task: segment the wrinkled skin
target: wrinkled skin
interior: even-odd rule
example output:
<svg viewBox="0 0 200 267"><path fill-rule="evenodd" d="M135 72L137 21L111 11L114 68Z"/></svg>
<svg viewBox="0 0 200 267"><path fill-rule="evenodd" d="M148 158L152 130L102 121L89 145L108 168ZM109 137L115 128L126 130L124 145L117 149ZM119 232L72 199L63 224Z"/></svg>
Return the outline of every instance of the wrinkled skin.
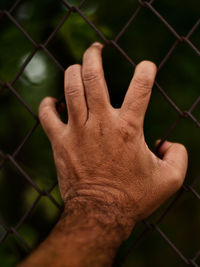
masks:
<svg viewBox="0 0 200 267"><path fill-rule="evenodd" d="M154 155L146 144L143 131L143 123L156 73L156 67L153 62L145 61L138 64L121 108L117 110L111 106L103 71L101 54L102 44L95 43L84 53L82 66L73 64L65 71L65 94L68 110L69 119L68 124L64 124L60 119L55 107L56 100L49 97L43 100L39 109L39 116L43 127L52 145L60 189L63 199L66 204L68 199L88 196L94 199L99 199L106 203L115 203L122 208L131 210L131 218L135 222L148 216L169 197L180 188L184 179L187 167L187 153L184 146L176 143L164 142L159 151L161 159Z"/></svg>

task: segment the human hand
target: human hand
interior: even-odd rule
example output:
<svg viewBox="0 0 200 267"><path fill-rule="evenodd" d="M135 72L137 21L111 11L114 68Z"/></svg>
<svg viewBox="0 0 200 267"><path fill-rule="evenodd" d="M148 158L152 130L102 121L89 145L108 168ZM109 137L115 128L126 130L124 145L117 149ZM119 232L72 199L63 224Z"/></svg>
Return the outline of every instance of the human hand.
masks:
<svg viewBox="0 0 200 267"><path fill-rule="evenodd" d="M100 201L109 206L108 213L113 212L117 216L124 228L132 225L139 220L146 218L168 198L179 189L183 182L187 168L187 153L185 147L181 144L166 142L159 149L160 158L154 155L146 144L143 131L143 123L156 73L156 67L152 62L144 61L138 64L121 108L117 110L111 106L107 87L103 71L101 54L102 50L102 44L95 43L84 53L82 66L73 64L65 71L65 96L67 104L69 121L65 125L61 120L56 110L56 99L48 97L41 102L39 109L39 118L52 146L61 194L66 206L70 199L83 200L90 201Z"/></svg>

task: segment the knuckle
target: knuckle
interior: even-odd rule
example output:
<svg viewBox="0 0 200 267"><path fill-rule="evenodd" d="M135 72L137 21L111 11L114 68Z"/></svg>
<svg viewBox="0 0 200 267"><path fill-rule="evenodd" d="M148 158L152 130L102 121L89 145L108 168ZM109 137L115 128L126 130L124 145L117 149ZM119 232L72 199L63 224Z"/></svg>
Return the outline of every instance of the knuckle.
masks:
<svg viewBox="0 0 200 267"><path fill-rule="evenodd" d="M185 146L182 144L177 144L178 147L180 152L183 153L187 154L187 150Z"/></svg>
<svg viewBox="0 0 200 267"><path fill-rule="evenodd" d="M125 127L121 126L119 130L120 134L125 142L130 141L128 140L132 139L132 135L133 135L129 127Z"/></svg>
<svg viewBox="0 0 200 267"><path fill-rule="evenodd" d="M125 143L126 142L133 141L134 138L135 140L136 135L139 135L139 129L137 125L133 123L129 122L130 121L125 118L121 118L122 120L118 129L119 133Z"/></svg>
<svg viewBox="0 0 200 267"><path fill-rule="evenodd" d="M141 90L145 95L148 94L151 89L152 81L150 77L149 77L144 73L143 72L140 76L140 77L135 78L135 82L137 89Z"/></svg>
<svg viewBox="0 0 200 267"><path fill-rule="evenodd" d="M53 102L51 101L56 101L51 97L45 97L41 102L39 106L39 116L43 113L46 108L50 106L49 105Z"/></svg>
<svg viewBox="0 0 200 267"><path fill-rule="evenodd" d="M151 90L155 78L156 72L157 67L156 66L153 62L149 61L142 61L137 65L136 70L135 81L136 87L143 92L145 93L143 94L148 94Z"/></svg>
<svg viewBox="0 0 200 267"><path fill-rule="evenodd" d="M80 70L81 66L79 64L75 64L70 66L66 69L65 74L67 78L65 81L65 91L68 96L76 96L80 95L82 86L80 79Z"/></svg>
<svg viewBox="0 0 200 267"><path fill-rule="evenodd" d="M81 89L80 91L81 85L77 84L72 84L74 85L70 84L67 86L67 88L66 92L68 96L70 96L75 97L80 95Z"/></svg>
<svg viewBox="0 0 200 267"><path fill-rule="evenodd" d="M92 70L88 70L83 73L83 81L86 82L93 82L99 80L101 77L101 72L99 70L91 69Z"/></svg>
<svg viewBox="0 0 200 267"><path fill-rule="evenodd" d="M49 116L49 106L45 105L43 105L42 108L39 109L39 119L42 121L44 121L48 120Z"/></svg>
<svg viewBox="0 0 200 267"><path fill-rule="evenodd" d="M48 97L46 97L41 101L40 106L41 107L45 106L52 102L52 97L46 96Z"/></svg>
<svg viewBox="0 0 200 267"><path fill-rule="evenodd" d="M184 179L184 178L178 170L175 170L173 173L172 177L171 178L172 185L176 191L177 190L180 189L181 185L182 186Z"/></svg>
<svg viewBox="0 0 200 267"><path fill-rule="evenodd" d="M183 144L179 143L174 143L175 150L177 154L177 156L185 158L184 159L185 163L188 161L188 153L186 148Z"/></svg>
<svg viewBox="0 0 200 267"><path fill-rule="evenodd" d="M124 128L129 129L128 131L132 133L137 133L138 131L138 134L141 128L142 130L142 126L139 120L134 120L128 115L130 114L122 113L120 117L122 121L122 124ZM132 111L135 112L134 108ZM131 107L130 108L131 110Z"/></svg>

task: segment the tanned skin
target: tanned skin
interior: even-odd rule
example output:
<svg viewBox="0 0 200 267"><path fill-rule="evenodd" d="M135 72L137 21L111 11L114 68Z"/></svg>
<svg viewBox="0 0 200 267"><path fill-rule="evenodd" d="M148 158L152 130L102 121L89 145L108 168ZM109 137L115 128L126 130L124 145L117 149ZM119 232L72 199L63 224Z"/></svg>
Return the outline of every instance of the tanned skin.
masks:
<svg viewBox="0 0 200 267"><path fill-rule="evenodd" d="M120 245L130 234L135 224L148 216L181 187L187 170L187 153L185 147L181 144L165 141L159 150L160 158L150 151L145 141L143 130L144 117L149 101L157 70L155 64L148 61L144 61L137 65L122 105L120 109L116 109L111 106L106 82L102 65L102 44L94 43L84 53L82 65L72 65L65 71L65 84L64 88L69 118L67 125L62 122L56 109L57 100L50 97L45 98L41 103L39 109L39 117L42 125L51 143L56 167L59 185L64 204L64 211L59 221L45 241L19 266L24 267L39 266L58 267L111 266L116 253Z"/></svg>

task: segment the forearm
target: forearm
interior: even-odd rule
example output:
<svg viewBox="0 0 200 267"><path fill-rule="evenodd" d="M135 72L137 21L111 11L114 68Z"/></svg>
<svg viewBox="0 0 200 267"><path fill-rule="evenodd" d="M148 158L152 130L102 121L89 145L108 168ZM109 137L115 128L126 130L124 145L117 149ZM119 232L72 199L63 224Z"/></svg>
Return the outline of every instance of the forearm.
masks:
<svg viewBox="0 0 200 267"><path fill-rule="evenodd" d="M49 236L20 266L68 266L111 266L116 253L123 240L127 238L134 224L135 223L126 221L121 215L114 203L106 204L101 201L88 199L84 197L84 199L80 198L69 201L67 207L64 211L59 221Z"/></svg>

